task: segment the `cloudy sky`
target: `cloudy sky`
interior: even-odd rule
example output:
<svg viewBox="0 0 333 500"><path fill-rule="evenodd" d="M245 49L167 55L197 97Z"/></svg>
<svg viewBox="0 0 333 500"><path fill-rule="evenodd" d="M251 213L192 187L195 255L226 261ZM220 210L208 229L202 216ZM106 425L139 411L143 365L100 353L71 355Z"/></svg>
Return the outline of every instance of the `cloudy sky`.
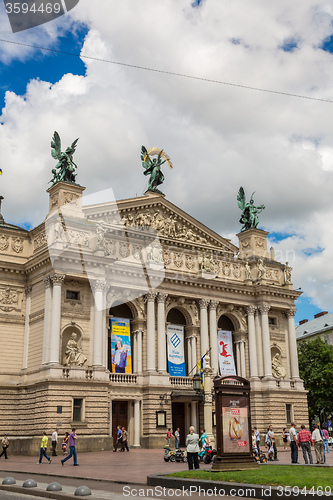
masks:
<svg viewBox="0 0 333 500"><path fill-rule="evenodd" d="M110 187L118 199L143 195L148 179L143 176L140 158L140 145L161 147L169 154L175 168L171 171L166 167L163 189L168 199L217 232L237 243L240 211L235 197L241 184L249 196L255 191L255 203L267 205L260 218L260 227L270 232L270 242L282 262L288 260L293 268L294 287L303 291L296 320L310 318L321 309L332 310L333 282L333 53L333 6L330 0L305 0L270 2L263 0L249 0L121 0L80 0L79 4L67 14L39 27L13 34L3 4L0 5L0 28L1 36L0 47L0 100L2 109L0 123L1 193L5 198L2 212L7 221L28 226L40 223L48 211L47 188L55 163L50 154L50 142L54 129L60 133L64 147L80 137L75 160L79 167L77 180L89 194ZM84 58L84 56L197 77L192 79ZM267 92L205 81L199 78L273 91ZM52 52L7 42L36 45L58 51ZM60 52L82 54L77 58ZM287 96L283 94L294 94L314 99Z"/></svg>

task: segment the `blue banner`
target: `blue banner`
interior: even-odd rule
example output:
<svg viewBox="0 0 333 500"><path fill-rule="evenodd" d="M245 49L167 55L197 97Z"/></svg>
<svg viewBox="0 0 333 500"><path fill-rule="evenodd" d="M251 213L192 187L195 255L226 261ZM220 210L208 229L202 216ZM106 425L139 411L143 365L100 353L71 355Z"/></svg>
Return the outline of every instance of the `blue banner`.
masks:
<svg viewBox="0 0 333 500"><path fill-rule="evenodd" d="M184 327L177 325L168 325L167 330L168 361L168 371L171 376L185 377L186 375L185 363L184 350Z"/></svg>

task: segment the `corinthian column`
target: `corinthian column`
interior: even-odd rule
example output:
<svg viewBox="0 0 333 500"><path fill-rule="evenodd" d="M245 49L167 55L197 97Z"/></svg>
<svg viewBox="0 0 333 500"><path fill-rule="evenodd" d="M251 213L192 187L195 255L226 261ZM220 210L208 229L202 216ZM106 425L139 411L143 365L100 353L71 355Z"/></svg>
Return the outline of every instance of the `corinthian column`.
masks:
<svg viewBox="0 0 333 500"><path fill-rule="evenodd" d="M267 305L260 305L259 308L261 315L262 339L263 351L264 373L264 377L272 377L272 366L271 359L270 340L269 325L268 316L268 312L271 308Z"/></svg>
<svg viewBox="0 0 333 500"><path fill-rule="evenodd" d="M256 340L257 356L258 372L258 376L260 377L264 375L263 364L263 354L262 341L262 337L260 319L260 312L256 306L255 315L255 324Z"/></svg>
<svg viewBox="0 0 333 500"><path fill-rule="evenodd" d="M149 292L147 295L147 372L156 372L155 349L155 302L156 292Z"/></svg>
<svg viewBox="0 0 333 500"><path fill-rule="evenodd" d="M165 321L165 301L168 295L169 294L163 293L159 293L157 299L158 304L157 315L157 329L158 351L158 371L161 373L166 373L166 344Z"/></svg>
<svg viewBox="0 0 333 500"><path fill-rule="evenodd" d="M45 289L44 310L44 317L43 336L42 359L42 364L46 364L48 361L48 356L50 336L50 318L51 314L52 292L52 281L50 275L44 278Z"/></svg>
<svg viewBox="0 0 333 500"><path fill-rule="evenodd" d="M218 350L217 327L217 323L216 310L219 303L218 301L210 301L209 306L209 331L210 337L211 355L210 360L211 358L211 366L213 370L215 376L218 372Z"/></svg>
<svg viewBox="0 0 333 500"><path fill-rule="evenodd" d="M297 349L296 336L294 318L296 311L292 309L285 312L288 320L288 336L289 340L290 362L290 371L292 379L299 379L299 371L298 358Z"/></svg>
<svg viewBox="0 0 333 500"><path fill-rule="evenodd" d="M205 355L209 348L208 327L208 320L207 309L209 302L209 300L205 299L201 299L199 302L200 314L200 330L201 352L201 357Z"/></svg>
<svg viewBox="0 0 333 500"><path fill-rule="evenodd" d="M26 297L26 301L25 322L24 338L23 353L23 360L22 369L26 369L28 365L28 357L29 335L29 330L30 328L29 321L31 302L31 295L32 287L28 285L25 289Z"/></svg>
<svg viewBox="0 0 333 500"><path fill-rule="evenodd" d="M49 359L48 363L54 363L59 364L60 359L60 337L61 315L61 288L65 278L65 275L59 274L54 274L51 278L53 285L52 309L51 318L50 344Z"/></svg>
<svg viewBox="0 0 333 500"><path fill-rule="evenodd" d="M95 306L94 307L94 325L93 348L93 367L102 367L104 363L104 342L105 338L104 311L104 295L106 291L106 283L101 280L97 280L93 282L92 281L91 285L94 295Z"/></svg>
<svg viewBox="0 0 333 500"><path fill-rule="evenodd" d="M255 323L254 316L256 307L250 306L247 308L248 322L248 338L249 350L250 372L250 377L258 377L257 355L256 342Z"/></svg>

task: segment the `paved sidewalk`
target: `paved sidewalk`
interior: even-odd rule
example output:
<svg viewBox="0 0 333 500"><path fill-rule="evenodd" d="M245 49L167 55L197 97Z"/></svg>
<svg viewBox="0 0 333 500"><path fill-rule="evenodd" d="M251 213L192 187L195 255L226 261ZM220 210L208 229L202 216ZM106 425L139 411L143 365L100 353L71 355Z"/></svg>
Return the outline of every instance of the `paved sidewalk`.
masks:
<svg viewBox="0 0 333 500"><path fill-rule="evenodd" d="M83 453L78 454L79 467L74 468L72 458L62 466L60 462L62 456L52 457L52 463L48 464L46 460L41 464L37 465L38 457L9 456L9 460L0 459L0 471L2 477L16 473L36 474L44 476L50 476L50 482L62 477L69 478L87 479L103 481L109 481L126 484L146 484L146 475L187 470L187 463L177 463L164 462L163 457L164 451L156 449L150 450L136 449L129 452L119 452L115 453L110 451ZM267 464L290 464L290 448L284 452L283 448L278 448L278 454L279 462L270 462ZM327 465L333 466L333 450L327 456ZM210 469L211 465L200 464L201 469ZM301 452L299 452L299 461L302 466L304 462ZM313 458L315 462L315 454L313 450Z"/></svg>

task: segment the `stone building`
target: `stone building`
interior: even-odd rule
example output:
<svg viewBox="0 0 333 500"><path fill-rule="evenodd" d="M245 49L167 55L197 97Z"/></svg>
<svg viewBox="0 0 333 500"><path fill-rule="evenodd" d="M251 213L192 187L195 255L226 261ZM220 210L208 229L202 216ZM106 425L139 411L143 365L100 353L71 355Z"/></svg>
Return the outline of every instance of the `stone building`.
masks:
<svg viewBox="0 0 333 500"><path fill-rule="evenodd" d="M42 430L50 433L58 426L60 435L75 425L79 435L78 446L82 450L111 448L117 424L129 428L129 445L151 448L165 445L166 429L180 427L182 442L189 425L206 428L211 435L214 431L214 402L211 394L203 394L192 387L193 368L209 348L210 364L206 368L206 378L218 374L217 330L231 331L238 375L251 380L252 422L263 432L271 422L278 432L291 419L300 424L308 420L306 393L299 377L294 319L295 301L299 295L285 275L284 268L267 249L267 232L253 228L238 234L239 248L193 218L158 193L149 192L138 198L82 206L82 187L72 183L58 182L49 189L49 212L44 222L29 231L0 220L0 317L1 323L0 376L0 434L6 432L11 436L12 451L35 454ZM130 319L133 373L112 373L110 317ZM166 329L168 324L184 326L186 376L171 376L168 372L166 338Z"/></svg>

